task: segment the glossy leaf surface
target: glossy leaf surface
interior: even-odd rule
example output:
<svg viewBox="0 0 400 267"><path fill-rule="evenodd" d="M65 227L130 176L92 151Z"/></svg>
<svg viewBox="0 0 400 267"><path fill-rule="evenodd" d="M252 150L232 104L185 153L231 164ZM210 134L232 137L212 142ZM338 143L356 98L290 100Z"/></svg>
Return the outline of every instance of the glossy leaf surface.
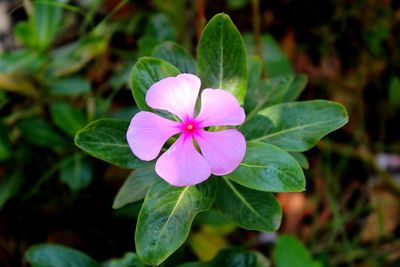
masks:
<svg viewBox="0 0 400 267"><path fill-rule="evenodd" d="M250 230L256 230L270 232L277 230L281 224L282 212L278 202L271 193L258 191L247 188L233 182L226 178L222 178L218 188L216 202L218 206L227 218L231 220L240 227Z"/></svg>
<svg viewBox="0 0 400 267"><path fill-rule="evenodd" d="M134 168L143 166L147 163L134 156L126 140L126 132L129 125L129 121L113 119L100 119L89 124L75 135L75 144L80 148L94 157L98 158L120 167L127 168Z"/></svg>
<svg viewBox="0 0 400 267"><path fill-rule="evenodd" d="M228 15L224 14L218 14L211 19L204 29L198 48L198 59L197 72L202 82L202 88L224 89L236 96L240 103L243 103L246 92L247 84L247 72L246 51L242 37Z"/></svg>
<svg viewBox="0 0 400 267"><path fill-rule="evenodd" d="M214 201L215 195L215 185L212 177L207 181L196 186L176 187L172 186L161 179L157 180L152 186L148 192L139 215L136 231L135 238L137 253L144 263L151 265L158 265L162 262L183 244L189 233L195 215L210 208Z"/></svg>
<svg viewBox="0 0 400 267"><path fill-rule="evenodd" d="M297 192L305 190L305 178L302 170L298 162L288 153L270 144L263 143L249 142L247 146L246 156L235 171L225 176L229 179L249 188L256 190L271 192Z"/></svg>
<svg viewBox="0 0 400 267"><path fill-rule="evenodd" d="M262 110L248 121L241 128L247 140L269 143L279 147L284 150L300 152L305 151L313 147L322 137L346 124L348 120L348 116L346 111L342 105L334 102L322 100L314 100L310 101L305 101L280 104L268 107Z"/></svg>

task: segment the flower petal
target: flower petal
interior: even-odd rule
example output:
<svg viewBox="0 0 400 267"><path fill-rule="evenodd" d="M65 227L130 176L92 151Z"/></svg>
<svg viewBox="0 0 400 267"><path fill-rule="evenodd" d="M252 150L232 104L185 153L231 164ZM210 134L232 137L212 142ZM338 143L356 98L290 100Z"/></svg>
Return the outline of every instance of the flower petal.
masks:
<svg viewBox="0 0 400 267"><path fill-rule="evenodd" d="M194 185L202 182L208 178L211 173L210 166L206 159L201 156L194 146L192 136L183 134L178 139L156 162L156 171L158 175L172 185L177 186L185 186Z"/></svg>
<svg viewBox="0 0 400 267"><path fill-rule="evenodd" d="M202 127L215 126L238 125L242 124L245 118L245 114L243 109L237 100L233 95L226 91L219 89L208 89L203 89L201 96L201 109L199 114L196 119Z"/></svg>
<svg viewBox="0 0 400 267"><path fill-rule="evenodd" d="M203 156L204 156L211 166L211 172L216 175L224 175L229 173L236 169L245 156L246 148L246 142L244 137L238 130L232 129L215 132L199 131L195 138L201 150Z"/></svg>
<svg viewBox="0 0 400 267"><path fill-rule="evenodd" d="M199 93L201 81L197 76L190 74L181 74L177 76L165 78L152 85L148 91L146 97L146 102L151 108L165 110L177 115L182 121L186 121L188 119L193 119L194 112L196 101Z"/></svg>
<svg viewBox="0 0 400 267"><path fill-rule="evenodd" d="M137 113L132 119L127 132L127 141L133 153L140 159L148 161L155 159L158 155L165 142L172 136L180 132L180 123L169 120L150 112L143 111Z"/></svg>

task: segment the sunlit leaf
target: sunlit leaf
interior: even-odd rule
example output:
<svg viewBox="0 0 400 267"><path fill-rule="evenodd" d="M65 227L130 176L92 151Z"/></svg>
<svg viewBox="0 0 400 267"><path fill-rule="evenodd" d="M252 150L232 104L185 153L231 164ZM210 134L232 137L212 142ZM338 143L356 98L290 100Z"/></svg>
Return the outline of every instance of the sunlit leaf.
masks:
<svg viewBox="0 0 400 267"><path fill-rule="evenodd" d="M207 88L223 89L228 91L234 95L238 99L240 103L244 103L247 85L247 72L246 51L242 37L228 15L224 14L218 14L209 21L204 30L198 46L198 59L197 72L202 82L202 87Z"/></svg>

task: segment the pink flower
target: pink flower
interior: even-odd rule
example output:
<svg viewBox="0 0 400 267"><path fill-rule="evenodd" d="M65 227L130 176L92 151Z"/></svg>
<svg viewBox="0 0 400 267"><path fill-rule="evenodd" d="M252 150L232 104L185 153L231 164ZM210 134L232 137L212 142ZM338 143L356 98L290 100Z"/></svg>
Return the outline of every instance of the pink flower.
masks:
<svg viewBox="0 0 400 267"><path fill-rule="evenodd" d="M137 113L132 119L127 132L127 140L132 151L138 158L148 161L155 159L168 139L176 134L180 134L178 138L167 151L160 156L156 163L155 169L158 175L172 185L177 186L195 185L204 181L212 174L217 175L224 175L233 171L243 159L246 149L246 142L244 137L237 129L229 129L213 132L206 131L205 128L212 126L230 126L242 124L245 118L245 113L234 96L228 92L220 89L204 89L201 94L201 106L199 114L195 117L195 108L201 84L200 80L197 76L190 74L181 74L175 77L164 78L151 86L146 95L146 103L152 108L170 112L178 117L180 121L173 121L162 117L154 113L143 111ZM200 149L201 155L194 145L194 140Z"/></svg>

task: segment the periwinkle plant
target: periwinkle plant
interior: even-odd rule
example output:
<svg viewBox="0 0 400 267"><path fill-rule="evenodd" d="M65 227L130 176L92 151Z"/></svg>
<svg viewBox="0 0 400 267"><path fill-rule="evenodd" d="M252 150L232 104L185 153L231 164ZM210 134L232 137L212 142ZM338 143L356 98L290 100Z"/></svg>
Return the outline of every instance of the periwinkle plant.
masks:
<svg viewBox="0 0 400 267"><path fill-rule="evenodd" d="M254 82L248 87L247 56L242 37L228 16L224 14L217 14L205 27L197 51L197 66L192 65L194 61L187 52L169 55L170 62L152 57L141 57L134 66L131 75L131 88L137 106L142 110L133 116L132 122L110 119L102 119L92 122L76 134L75 141L77 146L94 156L121 167L135 169L134 173L145 174L123 186L125 191L130 187L133 195L131 202L145 198L138 219L135 237L137 253L143 263L155 266L160 264L182 245L188 237L193 220L198 213L215 206L229 219L238 226L246 229L270 232L279 229L282 213L280 207L272 192L297 192L305 190L305 178L298 159L305 159L301 153L313 147L322 137L346 124L348 120L346 110L339 104L329 101L319 100L294 102L305 86L305 82L298 82L303 76L285 76ZM200 109L196 116L195 108L199 92L201 97ZM156 160L165 142L169 148ZM196 70L196 74L183 74L187 69ZM123 203L117 203L116 208L130 203L126 198ZM141 182L141 193L135 192ZM166 110L173 114L165 114L159 110ZM240 106L244 105L247 117Z"/></svg>

